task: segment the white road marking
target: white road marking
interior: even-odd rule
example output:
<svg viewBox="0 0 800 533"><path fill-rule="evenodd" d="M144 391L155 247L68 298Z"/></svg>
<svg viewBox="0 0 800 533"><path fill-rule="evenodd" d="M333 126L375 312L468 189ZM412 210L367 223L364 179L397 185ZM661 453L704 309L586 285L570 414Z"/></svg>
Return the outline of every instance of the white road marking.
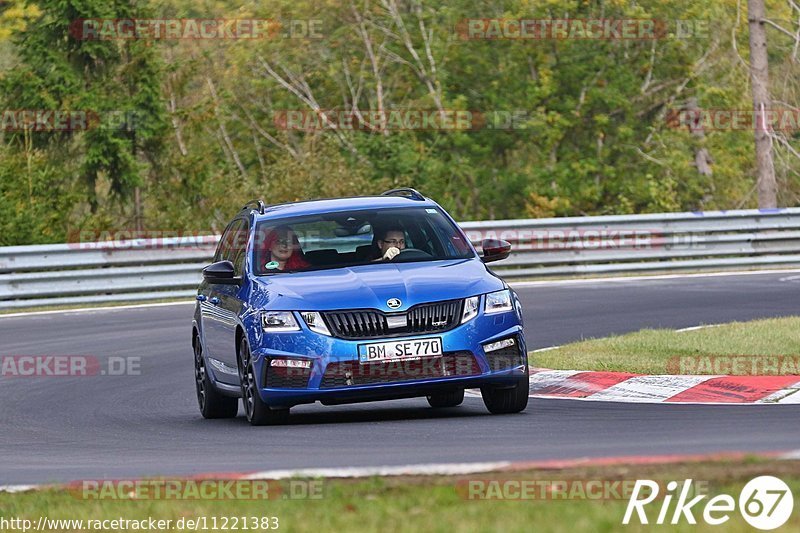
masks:
<svg viewBox="0 0 800 533"><path fill-rule="evenodd" d="M7 493L17 493L30 491L38 489L41 486L37 485L0 485L0 493L6 492Z"/></svg>
<svg viewBox="0 0 800 533"><path fill-rule="evenodd" d="M684 328L674 330L676 331L674 332L685 332L698 330L710 328L714 328L722 326L727 324L710 324L706 325L701 325Z"/></svg>
<svg viewBox="0 0 800 533"><path fill-rule="evenodd" d="M561 347L562 346L551 346L543 348L542 348L534 350L533 349L531 353L536 353L548 351L557 349Z"/></svg>
<svg viewBox="0 0 800 533"><path fill-rule="evenodd" d="M114 306L94 307L89 308L63 309L43 311L24 312L0 314L0 319L17 317L43 315L70 313L85 313L142 308L195 304L197 302L193 299L188 301L165 302L145 304L138 304Z"/></svg>
<svg viewBox="0 0 800 533"><path fill-rule="evenodd" d="M296 477L353 478L379 476L436 475L460 475L490 472L509 467L513 464L507 460L498 462L427 464L396 466L326 468L314 468L273 470L253 473L247 475L242 479L282 479Z"/></svg>
<svg viewBox="0 0 800 533"><path fill-rule="evenodd" d="M760 275L788 273L800 273L800 270L794 269L776 270L738 271L727 272L680 274L670 274L646 276L603 277L572 279L508 282L512 287L519 288L543 286L614 282L630 282L654 280L663 280L689 278L722 277Z"/></svg>

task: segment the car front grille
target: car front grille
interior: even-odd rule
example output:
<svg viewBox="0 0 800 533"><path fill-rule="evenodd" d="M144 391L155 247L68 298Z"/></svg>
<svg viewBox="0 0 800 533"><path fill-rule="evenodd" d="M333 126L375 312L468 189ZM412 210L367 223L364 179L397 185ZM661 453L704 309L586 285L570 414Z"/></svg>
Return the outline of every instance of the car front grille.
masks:
<svg viewBox="0 0 800 533"><path fill-rule="evenodd" d="M304 389L308 387L308 383L311 373L311 368L304 368L270 367L267 363L265 373L265 388Z"/></svg>
<svg viewBox="0 0 800 533"><path fill-rule="evenodd" d="M376 310L365 310L363 311L345 311L325 312L324 316L331 332L334 336L347 339L353 339L386 336L388 333L388 324L386 315Z"/></svg>
<svg viewBox="0 0 800 533"><path fill-rule="evenodd" d="M381 337L392 337L425 333L433 333L445 331L456 326L460 320L463 303L460 299L416 305L404 313L385 313L376 309L331 311L322 313L328 327L334 337L353 340ZM393 327L390 322L405 319L405 325Z"/></svg>
<svg viewBox="0 0 800 533"><path fill-rule="evenodd" d="M467 350L458 352L449 352L440 357L361 364L357 361L334 362L328 365L320 386L321 389L340 387L431 379L452 376L467 376L480 374L480 368L473 354Z"/></svg>
<svg viewBox="0 0 800 533"><path fill-rule="evenodd" d="M486 353L486 358L491 372L515 367L525 363L525 358L520 349L519 339L516 336L511 338L515 341L513 345Z"/></svg>

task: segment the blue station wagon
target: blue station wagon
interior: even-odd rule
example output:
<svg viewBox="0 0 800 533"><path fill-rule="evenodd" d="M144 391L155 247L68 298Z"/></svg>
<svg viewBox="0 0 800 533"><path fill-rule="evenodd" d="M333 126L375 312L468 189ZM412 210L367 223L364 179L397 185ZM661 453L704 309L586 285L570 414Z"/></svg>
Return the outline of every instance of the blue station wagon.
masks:
<svg viewBox="0 0 800 533"><path fill-rule="evenodd" d="M207 418L236 417L241 397L247 419L253 425L286 423L291 406L319 402L325 405L426 396L431 408L455 407L463 402L465 389L479 388L486 407L494 414L521 412L528 405L528 368L520 302L514 291L484 264L508 257L511 245L501 240L484 239L480 256L454 220L436 203L412 189L397 189L375 196L318 200L267 206L261 201L251 202L225 227L212 263L204 269L194 313L192 339L197 396L201 414Z"/></svg>

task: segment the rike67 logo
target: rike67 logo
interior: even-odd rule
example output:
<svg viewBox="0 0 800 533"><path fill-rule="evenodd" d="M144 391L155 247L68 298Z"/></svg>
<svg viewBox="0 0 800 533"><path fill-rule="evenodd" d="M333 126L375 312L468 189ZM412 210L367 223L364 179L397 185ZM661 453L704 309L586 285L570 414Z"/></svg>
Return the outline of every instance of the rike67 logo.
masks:
<svg viewBox="0 0 800 533"><path fill-rule="evenodd" d="M622 523L628 525L635 514L641 524L649 524L649 519L645 507L657 499L662 500L655 524L662 525L668 523L675 525L684 520L689 524L697 524L695 512L709 525L721 525L727 522L737 509L745 521L751 526L760 530L773 530L785 524L792 514L794 502L791 490L782 480L772 476L760 476L749 481L744 487L738 497L738 503L732 495L722 494L712 497L703 505L699 505L708 495L702 494L689 499L692 492L692 480L687 478L682 485L675 481L669 482L666 487L666 494L660 495L659 483L651 480L637 480L627 506ZM677 495L677 499L670 518L670 506Z"/></svg>

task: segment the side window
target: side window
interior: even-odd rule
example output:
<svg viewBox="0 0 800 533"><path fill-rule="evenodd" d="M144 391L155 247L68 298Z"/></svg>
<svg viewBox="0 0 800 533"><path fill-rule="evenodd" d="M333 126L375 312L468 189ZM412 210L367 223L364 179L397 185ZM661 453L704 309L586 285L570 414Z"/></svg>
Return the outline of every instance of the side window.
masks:
<svg viewBox="0 0 800 533"><path fill-rule="evenodd" d="M240 220L234 231L230 259L234 265L234 271L236 276L242 276L244 271L244 265L247 249L249 229L249 222L246 220Z"/></svg>
<svg viewBox="0 0 800 533"><path fill-rule="evenodd" d="M221 260L229 259L233 232L235 227L239 224L240 220L234 220L225 229L222 234L214 256L213 262L223 261Z"/></svg>

